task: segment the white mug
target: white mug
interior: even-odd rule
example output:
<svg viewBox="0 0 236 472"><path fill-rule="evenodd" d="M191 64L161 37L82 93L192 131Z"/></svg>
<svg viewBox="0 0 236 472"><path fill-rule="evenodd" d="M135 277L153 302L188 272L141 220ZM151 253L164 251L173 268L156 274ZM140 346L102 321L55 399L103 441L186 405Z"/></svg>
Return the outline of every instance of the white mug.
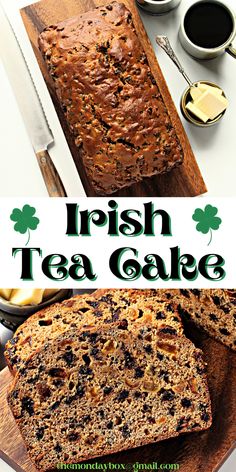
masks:
<svg viewBox="0 0 236 472"><path fill-rule="evenodd" d="M138 5L145 11L148 13L155 15L160 15L168 12L175 8L180 4L181 0L136 0Z"/></svg>
<svg viewBox="0 0 236 472"><path fill-rule="evenodd" d="M185 50L192 56L198 59L212 59L217 57L224 53L225 51L235 58L236 58L236 49L233 47L232 42L236 35L236 20L235 15L231 8L221 1L217 0L199 0L199 1L190 6L185 12L182 19L179 31L179 38L182 45ZM220 4L222 6L227 10L231 17L233 26L232 31L227 41L223 44L217 47L211 48L200 47L192 42L189 38L186 32L185 27L185 18L187 13L194 4L207 2L210 3Z"/></svg>

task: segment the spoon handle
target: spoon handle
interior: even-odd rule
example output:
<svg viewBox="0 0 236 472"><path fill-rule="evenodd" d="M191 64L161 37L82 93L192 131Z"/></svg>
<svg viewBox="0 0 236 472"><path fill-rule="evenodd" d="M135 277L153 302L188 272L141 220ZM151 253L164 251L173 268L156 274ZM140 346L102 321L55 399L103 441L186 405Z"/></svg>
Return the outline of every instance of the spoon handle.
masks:
<svg viewBox="0 0 236 472"><path fill-rule="evenodd" d="M169 39L165 36L160 35L156 37L156 41L159 46L165 51L170 58L175 64L180 72L183 76L190 86L193 86L193 83L187 75L172 48L170 44Z"/></svg>

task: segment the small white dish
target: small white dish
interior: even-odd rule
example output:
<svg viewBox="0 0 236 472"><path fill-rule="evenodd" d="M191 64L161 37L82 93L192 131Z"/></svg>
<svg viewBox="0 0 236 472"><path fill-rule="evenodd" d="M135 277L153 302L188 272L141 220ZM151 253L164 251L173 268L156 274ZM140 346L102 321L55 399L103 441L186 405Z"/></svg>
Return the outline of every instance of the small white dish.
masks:
<svg viewBox="0 0 236 472"><path fill-rule="evenodd" d="M236 49L232 43L236 35L236 19L234 11L226 4L222 1L218 0L199 0L187 8L182 18L181 24L179 30L179 39L182 46L188 54L197 59L206 60L213 59L221 55L225 52L228 52L232 57L236 58ZM219 46L210 48L205 47L201 47L191 41L186 32L185 25L186 16L190 10L198 5L203 5L205 4L220 5L228 13L232 20L232 30L226 42ZM201 29L201 24L199 24L199 28Z"/></svg>
<svg viewBox="0 0 236 472"><path fill-rule="evenodd" d="M161 15L167 13L178 6L180 4L181 0L136 0L139 7L148 13L154 15Z"/></svg>

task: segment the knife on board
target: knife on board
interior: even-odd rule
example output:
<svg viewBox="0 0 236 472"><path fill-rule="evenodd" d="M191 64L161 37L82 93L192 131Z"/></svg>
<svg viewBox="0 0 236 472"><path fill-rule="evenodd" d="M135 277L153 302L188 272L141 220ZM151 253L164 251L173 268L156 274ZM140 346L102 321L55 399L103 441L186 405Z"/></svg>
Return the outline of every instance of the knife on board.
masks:
<svg viewBox="0 0 236 472"><path fill-rule="evenodd" d="M0 55L19 108L40 168L48 193L50 197L67 197L66 192L60 177L50 156L48 150L49 146L54 142L54 137L50 128L38 93L19 42L9 18L0 3L1 23L3 27L0 40Z"/></svg>

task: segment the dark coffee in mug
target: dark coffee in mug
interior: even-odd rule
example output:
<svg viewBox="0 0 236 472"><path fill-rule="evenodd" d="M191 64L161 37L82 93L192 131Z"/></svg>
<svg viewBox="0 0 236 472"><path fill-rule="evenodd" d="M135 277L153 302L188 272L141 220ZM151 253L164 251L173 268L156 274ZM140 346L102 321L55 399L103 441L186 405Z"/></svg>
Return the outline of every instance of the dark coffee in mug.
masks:
<svg viewBox="0 0 236 472"><path fill-rule="evenodd" d="M200 47L209 49L218 47L224 45L230 37L234 28L233 20L231 15L227 8L226 8L220 3L208 1L204 1L195 4L189 9L185 17L184 26L186 34L191 42Z"/></svg>

